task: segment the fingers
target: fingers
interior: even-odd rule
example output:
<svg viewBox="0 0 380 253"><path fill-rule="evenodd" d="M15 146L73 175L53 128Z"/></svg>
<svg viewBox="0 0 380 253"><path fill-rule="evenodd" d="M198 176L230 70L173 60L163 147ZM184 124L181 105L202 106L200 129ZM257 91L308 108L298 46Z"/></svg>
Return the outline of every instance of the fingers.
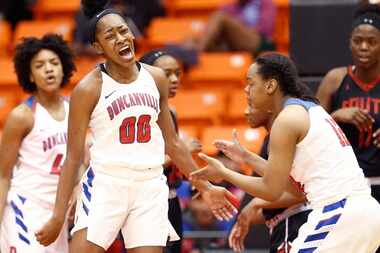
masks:
<svg viewBox="0 0 380 253"><path fill-rule="evenodd" d="M353 121L354 119L354 122L359 129L359 130L364 131L370 131L368 130L372 127L373 121L372 117L367 113L365 111L359 110L354 116Z"/></svg>
<svg viewBox="0 0 380 253"><path fill-rule="evenodd" d="M242 252L244 249L244 238L242 238L242 229L239 225L235 224L234 229L231 233L229 239L229 244L232 249L236 252Z"/></svg>
<svg viewBox="0 0 380 253"><path fill-rule="evenodd" d="M227 150L229 146L234 145L234 143L229 141L223 140L215 140L213 143L216 148L222 151Z"/></svg>
<svg viewBox="0 0 380 253"><path fill-rule="evenodd" d="M198 156L203 160L210 164L215 164L215 163L217 160L208 156L207 155L203 153L199 153Z"/></svg>
<svg viewBox="0 0 380 253"><path fill-rule="evenodd" d="M215 210L216 215L217 213L216 217L220 217L222 221L223 220L224 220L228 221L233 218L233 216L227 207L223 206L225 207L220 208Z"/></svg>
<svg viewBox="0 0 380 253"><path fill-rule="evenodd" d="M232 139L235 144L239 143L238 138L237 131L235 127L232 131Z"/></svg>
<svg viewBox="0 0 380 253"><path fill-rule="evenodd" d="M37 240L40 244L44 246L48 246L48 241L45 234L43 230L41 230L43 229L39 230L35 232L35 236Z"/></svg>
<svg viewBox="0 0 380 253"><path fill-rule="evenodd" d="M380 129L377 129L373 135L372 137L374 138L373 144L378 148L380 148Z"/></svg>
<svg viewBox="0 0 380 253"><path fill-rule="evenodd" d="M230 191L226 190L225 193L225 195L230 205L231 203L232 205L234 210L237 214L237 211L240 206L240 202L238 198L233 194Z"/></svg>
<svg viewBox="0 0 380 253"><path fill-rule="evenodd" d="M191 172L189 176L189 180L191 181L204 180L208 180L208 167L201 169Z"/></svg>
<svg viewBox="0 0 380 253"><path fill-rule="evenodd" d="M366 116L367 120L371 122L372 123L376 122L375 121L375 120L370 114L368 110L361 110L362 113Z"/></svg>

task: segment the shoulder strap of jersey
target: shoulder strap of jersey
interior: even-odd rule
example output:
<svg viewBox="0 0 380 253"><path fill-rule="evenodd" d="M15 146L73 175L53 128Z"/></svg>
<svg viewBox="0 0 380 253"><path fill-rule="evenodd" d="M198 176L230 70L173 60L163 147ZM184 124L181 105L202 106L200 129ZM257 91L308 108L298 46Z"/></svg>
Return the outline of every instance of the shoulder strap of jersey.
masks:
<svg viewBox="0 0 380 253"><path fill-rule="evenodd" d="M289 105L299 105L303 107L307 110L308 110L312 107L316 106L318 105L313 102L309 101L307 101L297 98L290 98L286 100L283 107L285 107Z"/></svg>
<svg viewBox="0 0 380 253"><path fill-rule="evenodd" d="M36 101L35 96L31 96L22 103L26 104L33 112L35 112L36 106Z"/></svg>

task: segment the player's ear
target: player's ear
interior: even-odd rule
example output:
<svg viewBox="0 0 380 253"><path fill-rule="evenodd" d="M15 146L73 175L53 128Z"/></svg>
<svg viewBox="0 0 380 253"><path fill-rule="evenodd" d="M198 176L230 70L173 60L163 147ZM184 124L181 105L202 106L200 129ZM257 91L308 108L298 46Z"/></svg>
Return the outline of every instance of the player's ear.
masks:
<svg viewBox="0 0 380 253"><path fill-rule="evenodd" d="M269 79L269 80L265 82L265 86L266 92L268 95L271 95L277 90L278 86L279 85L277 80L275 79Z"/></svg>
<svg viewBox="0 0 380 253"><path fill-rule="evenodd" d="M92 45L97 53L97 54L102 55L104 52L103 48L101 46L98 42L93 42Z"/></svg>

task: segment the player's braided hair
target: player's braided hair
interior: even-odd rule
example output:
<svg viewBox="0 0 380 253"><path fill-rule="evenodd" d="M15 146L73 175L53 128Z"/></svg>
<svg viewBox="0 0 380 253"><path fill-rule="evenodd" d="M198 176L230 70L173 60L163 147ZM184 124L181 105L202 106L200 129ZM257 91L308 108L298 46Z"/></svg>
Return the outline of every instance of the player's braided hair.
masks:
<svg viewBox="0 0 380 253"><path fill-rule="evenodd" d="M256 62L259 66L259 74L266 80L271 79L275 79L279 84L281 91L286 95L314 102L319 103L317 99L313 95L309 88L299 80L297 70L293 62L287 57L277 53L269 53L271 54L266 54L257 58Z"/></svg>

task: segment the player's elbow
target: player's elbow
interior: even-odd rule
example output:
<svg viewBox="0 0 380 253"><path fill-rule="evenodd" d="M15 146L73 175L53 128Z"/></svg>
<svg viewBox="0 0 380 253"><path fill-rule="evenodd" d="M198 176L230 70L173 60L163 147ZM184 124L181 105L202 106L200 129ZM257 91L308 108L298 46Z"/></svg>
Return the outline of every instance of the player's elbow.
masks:
<svg viewBox="0 0 380 253"><path fill-rule="evenodd" d="M273 190L275 191L269 191L267 195L267 199L265 200L272 202L276 201L277 200L281 197L282 193L279 191Z"/></svg>

